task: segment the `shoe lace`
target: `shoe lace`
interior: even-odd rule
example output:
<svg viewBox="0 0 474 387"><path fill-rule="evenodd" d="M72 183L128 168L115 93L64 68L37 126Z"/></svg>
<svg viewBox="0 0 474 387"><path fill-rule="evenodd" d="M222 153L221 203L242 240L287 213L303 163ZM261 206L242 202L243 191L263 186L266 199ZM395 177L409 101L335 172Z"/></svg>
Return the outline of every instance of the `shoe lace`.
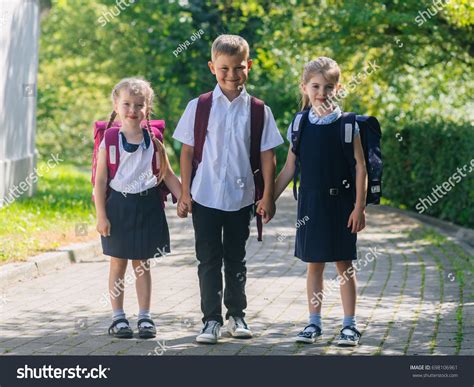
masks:
<svg viewBox="0 0 474 387"><path fill-rule="evenodd" d="M203 328L202 332L205 333L210 333L212 334L216 328L218 324L218 322L214 321L206 321L206 322Z"/></svg>
<svg viewBox="0 0 474 387"><path fill-rule="evenodd" d="M235 319L234 317L235 323L237 328L241 328L248 329L247 325L244 320L244 319L240 317L236 317Z"/></svg>

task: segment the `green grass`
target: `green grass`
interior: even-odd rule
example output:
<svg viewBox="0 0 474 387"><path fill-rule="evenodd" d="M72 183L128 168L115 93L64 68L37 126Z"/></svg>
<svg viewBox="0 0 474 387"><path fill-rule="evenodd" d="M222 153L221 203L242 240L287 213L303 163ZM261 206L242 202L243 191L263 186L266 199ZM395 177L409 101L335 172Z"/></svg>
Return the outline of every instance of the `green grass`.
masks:
<svg viewBox="0 0 474 387"><path fill-rule="evenodd" d="M30 256L46 251L52 250L64 244L83 240L94 236L90 226L94 223L94 211L91 194L90 171L70 165L59 164L39 178L37 192L33 197L19 199L9 205L0 208L0 263L23 260ZM83 236L76 236L76 225L81 223L87 224L88 235ZM37 168L47 170L45 164L39 163Z"/></svg>

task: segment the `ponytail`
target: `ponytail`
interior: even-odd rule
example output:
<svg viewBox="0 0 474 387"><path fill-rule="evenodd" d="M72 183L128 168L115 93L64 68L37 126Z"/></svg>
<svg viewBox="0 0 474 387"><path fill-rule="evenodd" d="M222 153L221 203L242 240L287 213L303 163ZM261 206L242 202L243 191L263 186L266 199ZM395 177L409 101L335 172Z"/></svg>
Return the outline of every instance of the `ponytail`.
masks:
<svg viewBox="0 0 474 387"><path fill-rule="evenodd" d="M300 108L301 111L305 110L311 107L311 104L309 98L307 94L302 94L302 96Z"/></svg>
<svg viewBox="0 0 474 387"><path fill-rule="evenodd" d="M106 129L109 129L114 121L116 117L117 113L114 111L113 111L110 116Z"/></svg>

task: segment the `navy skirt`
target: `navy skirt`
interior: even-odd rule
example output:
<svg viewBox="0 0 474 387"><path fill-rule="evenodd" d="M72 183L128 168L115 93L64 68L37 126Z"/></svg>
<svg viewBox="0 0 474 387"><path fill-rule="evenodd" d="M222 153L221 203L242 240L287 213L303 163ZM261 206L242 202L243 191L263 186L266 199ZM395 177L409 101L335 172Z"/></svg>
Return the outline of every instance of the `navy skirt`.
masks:
<svg viewBox="0 0 474 387"><path fill-rule="evenodd" d="M138 259L142 260L161 256L170 252L170 239L168 226L162 203L159 189L155 187L140 194L123 194L111 189L106 202L106 213L111 225L110 237L101 237L103 253L109 256L126 259Z"/></svg>
<svg viewBox="0 0 474 387"><path fill-rule="evenodd" d="M298 201L298 217L295 250L295 256L306 262L332 262L346 260L357 260L357 255L356 246L357 234L352 234L351 229L347 227L347 222L354 207L351 193L345 191L342 195L334 196L328 196L326 192L322 192L318 190L310 190L300 189Z"/></svg>

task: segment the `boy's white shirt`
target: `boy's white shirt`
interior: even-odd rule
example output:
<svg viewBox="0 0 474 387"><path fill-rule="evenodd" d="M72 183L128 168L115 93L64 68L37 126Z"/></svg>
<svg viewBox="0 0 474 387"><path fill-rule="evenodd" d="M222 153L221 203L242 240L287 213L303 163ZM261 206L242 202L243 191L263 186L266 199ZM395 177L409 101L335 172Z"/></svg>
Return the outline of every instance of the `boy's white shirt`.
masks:
<svg viewBox="0 0 474 387"><path fill-rule="evenodd" d="M255 188L250 163L250 96L244 87L239 96L231 102L227 98L217 84L213 91L211 109L206 137L203 149L202 161L199 165L191 187L191 193L193 200L204 206L226 211L236 211L254 203ZM173 138L188 146L194 146L194 128L195 116L198 99L197 97L189 102L175 130ZM265 105L265 110L264 124L261 143L261 152L277 147L284 142L277 128L271 109Z"/></svg>

